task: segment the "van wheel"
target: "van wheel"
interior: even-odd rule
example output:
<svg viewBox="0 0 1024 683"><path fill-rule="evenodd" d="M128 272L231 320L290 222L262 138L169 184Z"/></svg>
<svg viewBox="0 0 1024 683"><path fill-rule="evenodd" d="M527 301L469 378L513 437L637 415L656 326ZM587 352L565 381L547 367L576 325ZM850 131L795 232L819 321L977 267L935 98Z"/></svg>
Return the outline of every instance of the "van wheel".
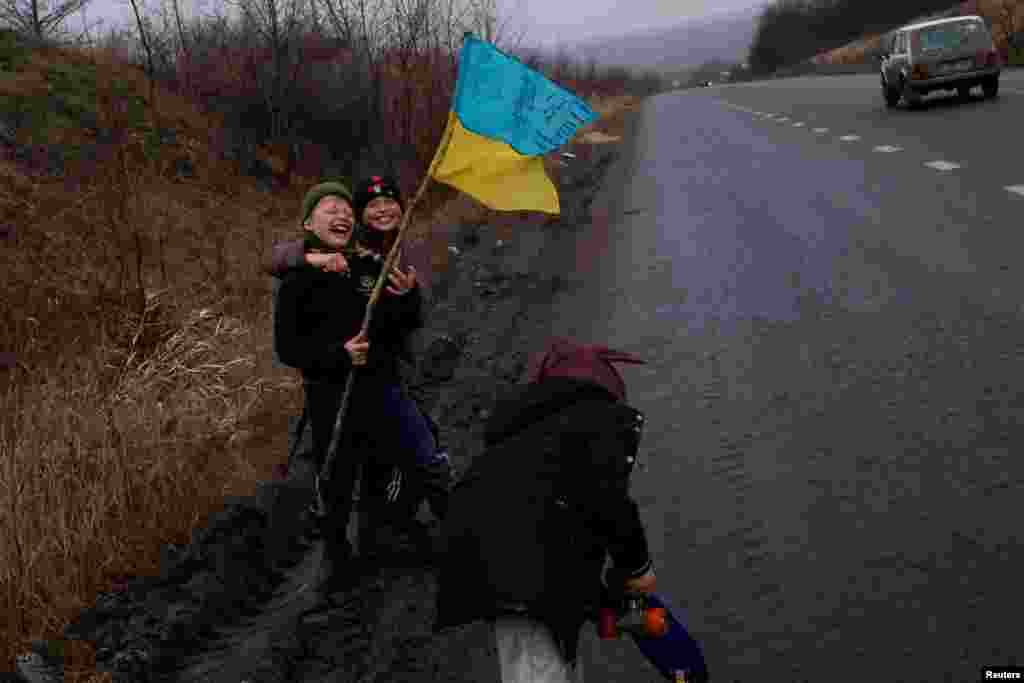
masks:
<svg viewBox="0 0 1024 683"><path fill-rule="evenodd" d="M909 108L913 109L921 104L921 95L912 88L909 85L906 80L901 78L901 94L902 98Z"/></svg>
<svg viewBox="0 0 1024 683"><path fill-rule="evenodd" d="M894 88L890 88L883 79L882 84L882 92L885 103L888 108L893 108L898 105L900 98L900 92Z"/></svg>
<svg viewBox="0 0 1024 683"><path fill-rule="evenodd" d="M992 76L986 78L982 83L982 87L983 93L986 98L993 98L998 95L999 87L999 76Z"/></svg>
<svg viewBox="0 0 1024 683"><path fill-rule="evenodd" d="M956 91L957 95L960 100L965 101L969 99L971 94L971 88L967 86L959 86Z"/></svg>

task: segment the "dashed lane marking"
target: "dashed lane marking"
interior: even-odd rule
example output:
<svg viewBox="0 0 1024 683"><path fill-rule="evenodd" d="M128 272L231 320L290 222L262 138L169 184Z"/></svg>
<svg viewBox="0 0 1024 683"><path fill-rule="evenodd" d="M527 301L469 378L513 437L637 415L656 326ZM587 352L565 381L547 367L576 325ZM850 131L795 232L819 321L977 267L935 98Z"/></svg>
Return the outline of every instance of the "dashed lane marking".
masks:
<svg viewBox="0 0 1024 683"><path fill-rule="evenodd" d="M1024 197L1024 185L1014 185L1012 186L1008 186L1004 188L1008 192L1019 195Z"/></svg>
<svg viewBox="0 0 1024 683"><path fill-rule="evenodd" d="M815 133L822 134L828 132L828 128L815 128L814 131Z"/></svg>
<svg viewBox="0 0 1024 683"><path fill-rule="evenodd" d="M841 142L842 141L855 141L860 140L860 136L856 135L846 135L840 137Z"/></svg>
<svg viewBox="0 0 1024 683"><path fill-rule="evenodd" d="M902 151L902 148L896 146L885 145L881 146L876 146L873 151L884 153L890 153Z"/></svg>
<svg viewBox="0 0 1024 683"><path fill-rule="evenodd" d="M793 127L802 127L806 125L802 122L798 122L793 124Z"/></svg>
<svg viewBox="0 0 1024 683"><path fill-rule="evenodd" d="M960 168L960 165L955 163L941 160L930 162L923 164L927 167L941 171L948 171Z"/></svg>

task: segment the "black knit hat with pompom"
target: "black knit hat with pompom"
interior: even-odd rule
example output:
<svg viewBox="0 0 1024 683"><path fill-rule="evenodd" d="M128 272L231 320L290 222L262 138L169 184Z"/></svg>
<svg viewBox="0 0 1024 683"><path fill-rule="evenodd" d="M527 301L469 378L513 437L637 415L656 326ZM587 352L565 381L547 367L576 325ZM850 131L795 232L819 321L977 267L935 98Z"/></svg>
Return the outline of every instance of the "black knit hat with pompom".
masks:
<svg viewBox="0 0 1024 683"><path fill-rule="evenodd" d="M381 197L387 197L396 201L404 213L404 206L399 185L393 177L385 175L374 175L361 179L355 186L355 194L353 204L356 220L360 223L364 222L363 212L368 204L374 199Z"/></svg>

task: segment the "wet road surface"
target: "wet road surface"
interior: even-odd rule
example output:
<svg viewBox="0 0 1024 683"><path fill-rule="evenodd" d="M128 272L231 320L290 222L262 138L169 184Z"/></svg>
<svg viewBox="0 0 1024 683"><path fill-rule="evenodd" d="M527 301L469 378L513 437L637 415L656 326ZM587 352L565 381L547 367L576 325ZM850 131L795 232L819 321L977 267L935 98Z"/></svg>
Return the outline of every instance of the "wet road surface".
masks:
<svg viewBox="0 0 1024 683"><path fill-rule="evenodd" d="M556 332L608 343L648 357L651 365L624 369L632 403L649 416L642 451L647 467L635 475L633 488L646 522L662 590L682 611L704 646L714 681L975 681L984 665L1022 664L1022 483L1024 331L1021 263L1024 198L1004 188L1024 181L1021 148L1024 94L958 105L934 104L918 112L885 112L874 79L855 77L789 81L667 94L648 100L639 118L634 153L611 171L591 230L574 245L575 283L561 298ZM600 643L588 629L583 649L588 680L623 681L658 680L628 641ZM793 115L806 126L786 125L751 112ZM962 163L942 172L924 164L945 157Z"/></svg>

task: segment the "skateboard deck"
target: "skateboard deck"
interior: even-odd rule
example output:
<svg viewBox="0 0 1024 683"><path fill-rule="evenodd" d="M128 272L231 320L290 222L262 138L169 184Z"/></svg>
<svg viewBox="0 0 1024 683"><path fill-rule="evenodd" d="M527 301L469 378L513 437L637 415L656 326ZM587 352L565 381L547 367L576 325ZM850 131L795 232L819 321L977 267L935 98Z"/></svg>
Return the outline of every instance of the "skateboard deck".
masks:
<svg viewBox="0 0 1024 683"><path fill-rule="evenodd" d="M674 683L704 683L709 679L702 651L698 643L689 633L682 622L672 611L661 597L655 594L651 594L642 599L642 606L632 603L631 607L620 611L617 631L628 632L640 651L654 666L665 679Z"/></svg>

